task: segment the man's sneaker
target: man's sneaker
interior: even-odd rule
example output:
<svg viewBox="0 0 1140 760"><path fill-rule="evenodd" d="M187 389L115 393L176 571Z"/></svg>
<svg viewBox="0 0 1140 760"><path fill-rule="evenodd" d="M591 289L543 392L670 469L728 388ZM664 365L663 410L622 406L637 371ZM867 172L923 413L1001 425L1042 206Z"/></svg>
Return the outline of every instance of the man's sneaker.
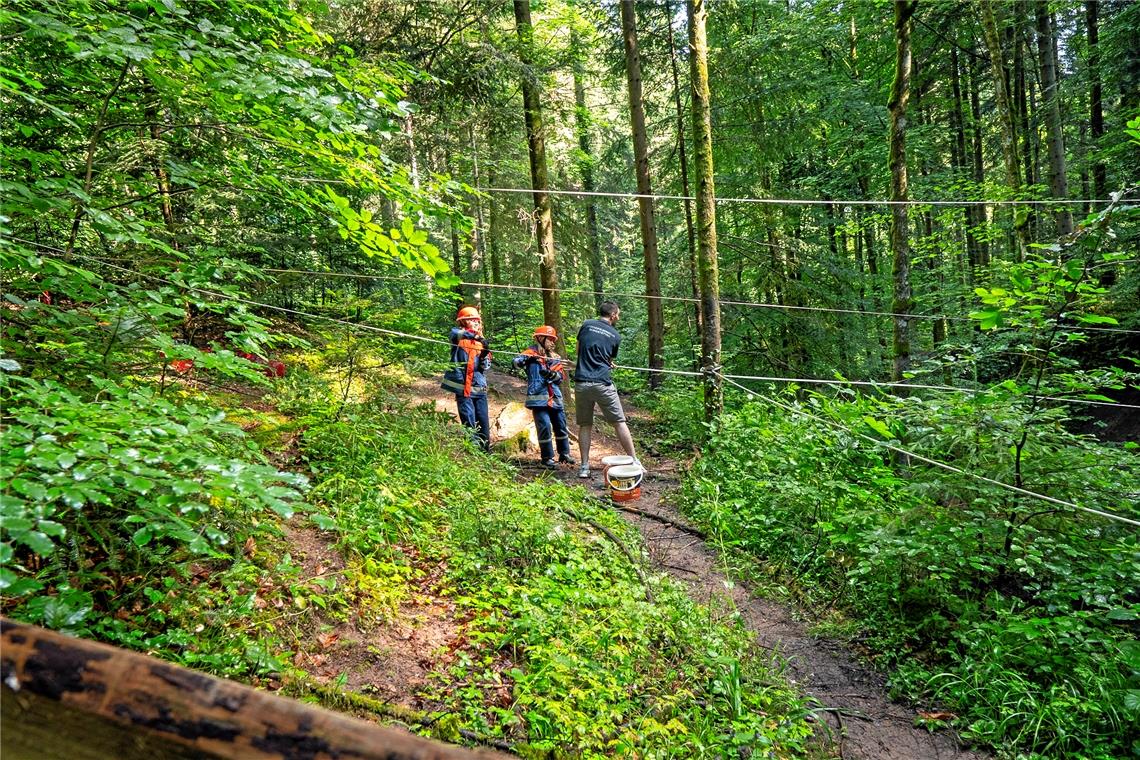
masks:
<svg viewBox="0 0 1140 760"><path fill-rule="evenodd" d="M576 460L572 456L567 455L567 456L560 457L559 462L561 464L573 465L576 464Z"/></svg>
<svg viewBox="0 0 1140 760"><path fill-rule="evenodd" d="M557 465L556 461L553 458L542 461L541 465L545 468L550 469L556 469Z"/></svg>
<svg viewBox="0 0 1140 760"><path fill-rule="evenodd" d="M591 474L589 464L583 464L579 469L578 473L578 477L584 479L589 478Z"/></svg>

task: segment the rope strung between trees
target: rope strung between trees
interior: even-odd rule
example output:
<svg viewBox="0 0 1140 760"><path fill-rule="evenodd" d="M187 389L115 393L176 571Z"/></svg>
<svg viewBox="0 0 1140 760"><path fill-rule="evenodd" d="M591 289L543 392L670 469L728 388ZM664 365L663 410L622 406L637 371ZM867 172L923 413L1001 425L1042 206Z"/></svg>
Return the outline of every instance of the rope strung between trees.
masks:
<svg viewBox="0 0 1140 760"><path fill-rule="evenodd" d="M934 466L1048 502L1140 527L1140 521L1060 500L954 467L948 464L922 456L854 431L840 424L759 394L736 381L735 376L722 375L720 364L703 372L671 370L659 370L621 365L621 368L644 372L662 372L669 374L705 376L713 374L757 398L796 414L800 414L878 445ZM89 255L73 253L75 257L95 261L107 267L174 287L209 295L222 299L296 315L319 319L388 335L450 346L450 342L387 329L341 319L263 303L204 288L180 285L164 278L101 261ZM501 351L504 355L521 356L517 352Z"/></svg>
<svg viewBox="0 0 1140 760"><path fill-rule="evenodd" d="M845 200L797 199L741 197L716 197L716 203L738 203L745 204L825 206L946 206L954 207L975 206L1017 206L1032 205L1037 206L1099 204L1109 204L1112 200L1092 199L1046 199L972 200L885 200L867 199ZM541 192L552 195L681 201L696 201L694 196L660 194L643 194L626 192L547 189ZM531 195L535 192L532 188L486 187L471 185L478 192ZM307 177L282 177L287 181L321 184L354 185L350 181Z"/></svg>
<svg viewBox="0 0 1140 760"><path fill-rule="evenodd" d="M915 314L823 307L803 306L721 299L718 303L725 305L792 311L834 313L868 316L965 322L974 322L968 317L922 314ZM475 288L502 289L580 295L599 295L603 296L694 303L700 303L699 298L676 296L652 296L644 294L623 292L613 292L507 284L500 284L460 281L458 285ZM264 267L259 271L283 274L294 274L401 282L407 282L407 278L361 273L319 271ZM1140 330L1086 326L1066 326L1068 331L1111 332L1130 334L1140 334Z"/></svg>
<svg viewBox="0 0 1140 760"><path fill-rule="evenodd" d="M891 311L868 311L861 309L835 309L827 307L802 307L780 303L768 303L761 301L735 301L722 299L717 303L731 307L746 307L754 309L774 309L778 311L796 311L844 314L867 317L882 317L972 322L969 317L951 317L944 314L909 314ZM490 288L545 293L565 293L573 295L598 295L615 297L619 299L640 299L644 301L673 301L687 303L701 303L692 296L672 295L647 295L643 293L630 293L590 291L574 288L558 288L523 285L460 282L456 283L465 287ZM285 269L274 267L261 267L259 271L276 273L280 275L300 275L388 281L392 283L407 283L407 278L395 277L388 275L368 275L362 272L325 272L312 269ZM1140 330L1117 327L1097 327L1082 325L1065 326L1067 332L1098 333L1120 333L1126 335L1140 335ZM8 237L18 242L40 247L46 250L67 253L61 248L57 248L17 237Z"/></svg>
<svg viewBox="0 0 1140 760"><path fill-rule="evenodd" d="M174 287L201 293L262 308L335 323L392 336L442 345L452 345L447 341L378 327L371 325L260 302L208 289L179 284L164 278L106 262L90 255L71 253L75 257L93 261L107 267ZM992 393L994 389L973 389L954 386L933 385L901 382L884 382L815 378L791 378L772 376L725 375L737 380L809 384L820 384L836 387L853 386L933 390L964 393L972 395ZM1085 405L1140 409L1140 405L1084 399L1052 396L1039 396L1040 400ZM708 374L703 372L662 368L650 368L615 364L616 368L639 372L692 377L700 377ZM496 350L500 355L519 356L523 354L506 350ZM40 246L61 253L67 253L62 249Z"/></svg>
<svg viewBox="0 0 1140 760"><path fill-rule="evenodd" d="M994 388L965 388L957 386L934 385L904 382L883 382L840 379L808 378L793 378L773 376L748 376L731 374L724 377L737 380L771 382L811 385L825 385L837 387L856 386L884 389L898 388L903 389L932 390L963 393L973 395L981 395L995 392ZM1109 402L1086 399L1051 396L1037 396L1041 400L1068 403L1136 409L1140 409L1140 405L1117 402ZM707 376L708 372L685 370L644 368L624 365L614 365L618 368L642 372L694 377Z"/></svg>
<svg viewBox="0 0 1140 760"><path fill-rule="evenodd" d="M1081 511L1140 528L1140 521L1109 512L1079 505L1032 491L982 475L966 471L949 464L917 454L853 430L844 425L771 398L751 390L713 368L712 373L751 396L795 414L807 417L813 420L895 452L930 465L1011 491L1069 509Z"/></svg>

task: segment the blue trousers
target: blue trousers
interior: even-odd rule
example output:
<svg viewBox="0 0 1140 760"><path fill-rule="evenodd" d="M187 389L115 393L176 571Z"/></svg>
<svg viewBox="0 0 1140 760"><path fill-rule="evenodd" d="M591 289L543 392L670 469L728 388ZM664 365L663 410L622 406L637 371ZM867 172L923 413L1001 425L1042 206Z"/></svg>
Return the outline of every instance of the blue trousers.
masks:
<svg viewBox="0 0 1140 760"><path fill-rule="evenodd" d="M475 437L484 451L490 451L490 430L488 400L486 395L471 397L456 394L456 399L458 414L463 425L475 431Z"/></svg>
<svg viewBox="0 0 1140 760"><path fill-rule="evenodd" d="M570 454L569 436L565 411L560 408L543 407L531 409L536 428L542 460L547 461L554 459L556 442L559 458L567 458Z"/></svg>

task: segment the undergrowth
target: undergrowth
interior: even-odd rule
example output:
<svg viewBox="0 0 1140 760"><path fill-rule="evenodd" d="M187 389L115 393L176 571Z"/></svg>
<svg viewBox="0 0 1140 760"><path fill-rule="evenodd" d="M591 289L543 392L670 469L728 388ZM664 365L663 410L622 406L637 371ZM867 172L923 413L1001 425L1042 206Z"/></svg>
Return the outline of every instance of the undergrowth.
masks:
<svg viewBox="0 0 1140 760"><path fill-rule="evenodd" d="M750 653L750 637L735 617L697 606L667 577L651 576L647 588L622 551L594 526L604 526L637 554L638 535L598 501L555 481L518 483L513 468L472 450L452 423L430 409L406 410L384 393L334 418L322 413L306 417L302 454L314 479L313 498L337 523L337 544L344 555L398 564L410 550L423 563L447 566L436 592L454 599L465 645L435 671L420 700L451 730L506 743L523 756L723 757L741 750L782 757L800 752L809 734L803 705L781 678Z"/></svg>
<svg viewBox="0 0 1140 760"><path fill-rule="evenodd" d="M752 648L750 636L734 613L697 606L667 576L645 575L638 534L599 501L555 481L520 483L512 467L472 449L455 423L427 407L410 409L389 391L409 377L380 358L311 352L291 357L288 377L277 380L266 400L250 405L235 393L204 394L176 381L156 390L141 380L97 381L98 394L82 396L50 382L9 377L4 387L6 424L3 569L4 611L15 618L141 650L198 669L302 695L342 709L373 713L447 740L492 743L531 757L658 757L793 756L805 753L810 735L805 704ZM409 711L347 688L347 671L329 680L311 671L312 651L321 651L333 625L352 624L364 639L401 619L409 602L426 592L452 606L456 637L448 650L421 653L437 665ZM317 530L339 558L329 568L305 566L288 538L298 529Z"/></svg>
<svg viewBox="0 0 1140 760"><path fill-rule="evenodd" d="M832 630L856 634L890 672L896 696L944 706L965 736L992 745L1009 756L1111 758L1140 752L1140 649L1135 638L1140 611L1140 538L1133 527L1015 497L997 487L891 456L864 439L772 406L748 403L723 418L683 488L684 508L732 552L743 552L814 607L833 610L825 624ZM885 433L908 449L1002 480L1009 455L995 445L1005 428L1016 428L1025 412L1007 397L964 404L860 398L843 401L810 394L800 401L790 392L779 400L868 435ZM1137 458L1123 447L1100 445L1067 432L1059 416L1038 414L1029 439L1024 481L1063 500L1138 517L1138 509L1115 496L1122 484L1140 482Z"/></svg>

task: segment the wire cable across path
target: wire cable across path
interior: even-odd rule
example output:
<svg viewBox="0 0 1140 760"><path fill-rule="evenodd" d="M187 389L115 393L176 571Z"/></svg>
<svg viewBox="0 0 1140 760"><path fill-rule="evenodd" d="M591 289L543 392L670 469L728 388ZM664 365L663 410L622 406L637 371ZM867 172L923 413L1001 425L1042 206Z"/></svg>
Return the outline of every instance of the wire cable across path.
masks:
<svg viewBox="0 0 1140 760"><path fill-rule="evenodd" d="M718 377L752 396L796 414L808 417L821 423L922 462L1015 492L1071 509L1082 511L1131 525L1140 527L1140 521L1112 513L1079 505L1025 489L952 466L923 456L857 432L835 422L770 398L748 388L735 380L735 376L725 375L716 370L712 370ZM104 261L89 255L73 253L75 257L94 261L110 268L177 288L213 296L222 299L282 312L331 322L388 335L450 346L450 342L336 318L264 303L204 288L179 284L157 275L151 275ZM621 368L644 372L659 372L689 376L704 376L702 372L674 370L658 370L620 365ZM504 355L519 356L518 352L500 351ZM743 379L760 379L743 376L739 376Z"/></svg>
<svg viewBox="0 0 1140 760"><path fill-rule="evenodd" d="M98 258L84 254L72 253L76 257L95 262L113 269L179 288L274 311L331 322L368 331L425 342L450 346L449 341L378 327L371 325L265 303L208 289L176 283L168 279L109 263ZM773 376L726 375L725 377L738 380L789 383L808 385L826 385L834 387L855 386L883 389L895 388L957 392L973 395L991 393L994 389L974 389L955 386L933 385L903 382L883 382L817 378L792 378ZM1056 396L1038 396L1041 400L1082 405L1140 409L1140 405ZM616 368L640 372L693 377L700 377L703 373L697 371L617 365ZM522 354L505 350L495 350L499 355L518 356ZM61 249L40 245L45 249L66 253Z"/></svg>
<svg viewBox="0 0 1140 760"><path fill-rule="evenodd" d="M856 309L791 305L762 302L755 302L726 299L719 299L718 303L724 305L792 311L831 313L927 320L939 320L963 322L974 322L968 317L942 315L901 313ZM659 295L655 296L639 293L598 291L581 289L553 288L512 284L459 281L458 285L475 288L518 290L534 292L556 292L560 294L603 296L692 303L700 303L700 299L691 297ZM407 278L363 273L320 271L265 267L259 271L281 274L290 274L401 282L408 282ZM1140 334L1140 330L1075 325L1064 328L1072 332L1109 332L1129 334Z"/></svg>
<svg viewBox="0 0 1140 760"><path fill-rule="evenodd" d="M982 475L964 470L943 462L920 455L902 448L855 431L842 424L774 399L754 391L715 370L712 370L717 376L751 396L795 414L806 417L879 446L927 464L1020 494L1070 509L1084 512L1140 528L1140 521L1117 514L1080 505L1052 497Z"/></svg>

